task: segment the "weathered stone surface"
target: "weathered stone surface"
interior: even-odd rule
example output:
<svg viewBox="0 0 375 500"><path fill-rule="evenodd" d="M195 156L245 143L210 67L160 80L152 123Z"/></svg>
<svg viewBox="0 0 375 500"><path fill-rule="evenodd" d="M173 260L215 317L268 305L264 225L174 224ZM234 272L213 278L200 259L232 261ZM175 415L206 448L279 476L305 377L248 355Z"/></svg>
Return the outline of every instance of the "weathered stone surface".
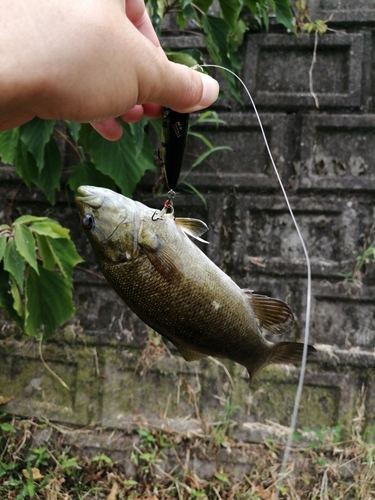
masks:
<svg viewBox="0 0 375 500"><path fill-rule="evenodd" d="M296 163L296 168L299 187L316 187L321 190L334 188L338 190L355 191L375 191L375 114L329 115L322 114L318 116L305 115L302 119L302 130L300 146L300 162Z"/></svg>
<svg viewBox="0 0 375 500"><path fill-rule="evenodd" d="M309 71L312 61L314 42L314 35L302 35L297 38L275 34L247 37L246 57L244 67L244 79L254 99L258 106L275 107L282 109L301 109L301 107L315 108L315 102L310 92ZM320 108L357 107L361 105L361 91L363 44L363 35L359 33L333 33L319 39L315 66L313 72L313 89L318 97Z"/></svg>
<svg viewBox="0 0 375 500"><path fill-rule="evenodd" d="M309 13L313 19L318 18L324 20L331 19L333 23L369 23L375 21L375 4L374 0L311 0L308 2L309 6Z"/></svg>

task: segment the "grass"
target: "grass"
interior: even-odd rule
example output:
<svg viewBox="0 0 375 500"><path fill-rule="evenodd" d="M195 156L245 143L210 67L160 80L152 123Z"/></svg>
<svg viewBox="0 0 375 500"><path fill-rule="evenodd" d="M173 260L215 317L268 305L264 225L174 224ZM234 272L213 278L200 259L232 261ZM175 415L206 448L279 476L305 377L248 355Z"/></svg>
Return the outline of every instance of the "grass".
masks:
<svg viewBox="0 0 375 500"><path fill-rule="evenodd" d="M21 419L2 414L0 420L0 499L27 499L66 500L89 499L120 500L124 499L179 500L275 500L275 487L284 449L282 439L269 439L262 444L252 444L235 441L227 435L231 416L218 426L207 427L207 435L174 432L143 426L128 432L106 430L98 427L74 429L48 422ZM281 487L279 498L323 500L375 500L375 425L362 433L356 422L350 439L341 440L342 427L302 429L297 432L288 471ZM119 454L119 441L127 437L123 452Z"/></svg>

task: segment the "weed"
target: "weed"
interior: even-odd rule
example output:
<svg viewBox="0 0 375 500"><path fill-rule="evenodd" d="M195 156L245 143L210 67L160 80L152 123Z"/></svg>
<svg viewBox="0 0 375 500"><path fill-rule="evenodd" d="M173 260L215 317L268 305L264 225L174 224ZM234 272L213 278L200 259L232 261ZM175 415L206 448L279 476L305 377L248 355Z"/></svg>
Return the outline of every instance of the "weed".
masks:
<svg viewBox="0 0 375 500"><path fill-rule="evenodd" d="M223 402L223 421L211 428L210 434L187 437L185 433L170 432L165 429L150 428L145 424L132 435L133 447L127 453L133 468L131 474L113 459L109 450L102 450L91 458L85 455L85 449L80 448L77 437L84 432L81 443L86 441L86 431L62 429L56 425L50 426L48 442L38 442L39 423L32 420L10 419L1 414L0 457L0 498L18 500L61 500L90 499L105 500L109 498L119 500L129 499L156 498L160 500L215 500L220 498L228 500L260 500L274 498L275 485L280 468L282 444L279 439L268 439L264 445L238 442L228 436L228 432L234 423L233 416L237 407L228 399ZM352 437L343 441L343 426L304 428L295 433L295 445L292 449L292 467L288 472L280 494L280 498L301 498L309 500L375 499L375 424L360 432L357 420L353 425ZM245 472L235 473L230 463L239 463L242 456L247 464ZM214 468L210 477L202 478L203 468L214 463L224 463L218 468ZM218 439L220 428L222 443L228 443L228 449L212 445L212 434ZM222 459L223 452L228 454L228 462Z"/></svg>

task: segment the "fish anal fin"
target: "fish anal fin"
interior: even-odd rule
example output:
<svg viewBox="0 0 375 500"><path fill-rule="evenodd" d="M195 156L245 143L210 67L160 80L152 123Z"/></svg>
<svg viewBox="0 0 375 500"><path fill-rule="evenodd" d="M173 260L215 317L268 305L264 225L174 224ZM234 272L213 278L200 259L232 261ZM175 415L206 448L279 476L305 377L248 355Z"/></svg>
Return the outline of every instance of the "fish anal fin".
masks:
<svg viewBox="0 0 375 500"><path fill-rule="evenodd" d="M178 343L174 342L172 342L185 360L186 361L194 361L199 360L207 356L206 354L193 350L184 346L182 346Z"/></svg>
<svg viewBox="0 0 375 500"><path fill-rule="evenodd" d="M256 318L259 326L261 328L272 334L281 334L287 332L291 327L294 321L293 313L289 306L284 302L278 299L272 298L262 295L252 293L250 290L243 290L247 296Z"/></svg>
<svg viewBox="0 0 375 500"><path fill-rule="evenodd" d="M172 253L169 251L168 247L159 240L158 239L156 245L154 240L152 246L142 243L141 248L149 260L152 265L165 280L172 282L179 278L183 275L180 270L176 265L174 261Z"/></svg>
<svg viewBox="0 0 375 500"><path fill-rule="evenodd" d="M301 362L302 360L304 345L303 343L291 342L282 342L274 345L271 355L268 360L268 363L277 364L283 364ZM308 345L307 357L309 357L315 353L316 353L316 349L312 345Z"/></svg>
<svg viewBox="0 0 375 500"><path fill-rule="evenodd" d="M209 230L208 226L202 221L197 219L189 218L176 218L175 221L176 225L183 231L190 236L196 239L201 242L208 244L208 242L199 237Z"/></svg>

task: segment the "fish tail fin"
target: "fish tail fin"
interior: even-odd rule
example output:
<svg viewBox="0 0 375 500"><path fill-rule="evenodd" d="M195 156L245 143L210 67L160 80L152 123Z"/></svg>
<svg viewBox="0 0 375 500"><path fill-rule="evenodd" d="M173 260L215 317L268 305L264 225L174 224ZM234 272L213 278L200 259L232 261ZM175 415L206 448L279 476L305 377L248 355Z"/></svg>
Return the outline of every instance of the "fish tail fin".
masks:
<svg viewBox="0 0 375 500"><path fill-rule="evenodd" d="M303 343L291 342L281 342L276 344L272 348L271 353L266 362L260 366L248 368L248 370L250 377L250 384L254 380L255 376L261 368L269 364L282 364L297 363L302 361L304 345ZM312 345L308 345L307 358L311 357L315 352L316 354L316 349Z"/></svg>

